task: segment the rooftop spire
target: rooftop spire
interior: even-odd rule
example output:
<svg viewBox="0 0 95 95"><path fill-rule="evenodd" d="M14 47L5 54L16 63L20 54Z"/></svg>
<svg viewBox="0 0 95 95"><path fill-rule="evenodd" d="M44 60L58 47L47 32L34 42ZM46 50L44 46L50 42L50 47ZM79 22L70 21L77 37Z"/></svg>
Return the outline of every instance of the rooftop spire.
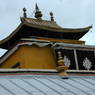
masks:
<svg viewBox="0 0 95 95"><path fill-rule="evenodd" d="M36 2L35 11L35 18L36 18L40 20L42 19L41 16L42 18L42 14L38 7L37 3Z"/></svg>
<svg viewBox="0 0 95 95"><path fill-rule="evenodd" d="M53 13L51 12L50 11L51 21L54 21Z"/></svg>
<svg viewBox="0 0 95 95"><path fill-rule="evenodd" d="M23 17L26 18L27 18L27 15L26 10L27 12L26 8L23 8Z"/></svg>
<svg viewBox="0 0 95 95"><path fill-rule="evenodd" d="M37 2L35 7L37 11L38 10L39 12L39 9L37 4Z"/></svg>
<svg viewBox="0 0 95 95"><path fill-rule="evenodd" d="M65 76L63 77L67 78L67 73L65 72L68 68L69 67L65 66L63 58L62 53L61 51L57 51L58 59L57 64L58 62L58 65L56 69L58 70L60 76Z"/></svg>

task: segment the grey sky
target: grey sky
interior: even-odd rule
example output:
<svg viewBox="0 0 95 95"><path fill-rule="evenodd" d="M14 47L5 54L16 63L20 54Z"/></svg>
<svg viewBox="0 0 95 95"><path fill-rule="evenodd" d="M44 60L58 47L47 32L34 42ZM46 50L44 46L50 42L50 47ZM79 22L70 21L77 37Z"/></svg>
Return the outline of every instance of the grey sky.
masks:
<svg viewBox="0 0 95 95"><path fill-rule="evenodd" d="M95 27L95 11L94 13L95 5L95 0L4 0L0 1L0 40L6 37L19 25L20 21L20 16L22 16L22 8L25 7L27 8L27 13L29 17L33 17L33 12L35 7L35 3L38 3L38 5L43 14L43 18L45 19L49 19L49 13L51 10L54 14L55 19L57 23L63 27L68 28L82 28L90 25L93 24L93 29L83 37L82 40L84 40L88 43L85 44L94 45L95 45L95 38L94 40L95 31L94 33ZM0 54L4 52L0 50Z"/></svg>

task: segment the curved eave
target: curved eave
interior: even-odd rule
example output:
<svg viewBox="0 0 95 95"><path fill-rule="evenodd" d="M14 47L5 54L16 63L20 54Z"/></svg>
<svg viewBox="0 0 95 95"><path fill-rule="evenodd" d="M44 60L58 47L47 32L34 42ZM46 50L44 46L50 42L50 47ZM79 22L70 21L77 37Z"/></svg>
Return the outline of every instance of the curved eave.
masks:
<svg viewBox="0 0 95 95"><path fill-rule="evenodd" d="M1 45L12 38L19 30L23 25L23 23L21 23L9 36L4 39L0 41L0 45Z"/></svg>
<svg viewBox="0 0 95 95"><path fill-rule="evenodd" d="M38 25L32 24L25 22L24 24L28 26L40 29L42 29L54 32L62 32L71 33L75 33L80 32L78 33L83 32L88 32L92 27L93 26L89 26L84 28L75 28L77 29L69 28L57 28L46 26Z"/></svg>
<svg viewBox="0 0 95 95"><path fill-rule="evenodd" d="M32 24L25 22L25 25L29 27L31 27L37 29L43 30L46 31L44 30L51 32L57 33L58 34L59 33L63 35L63 39L70 39L68 40L72 39L75 40L73 39L78 40L86 34L92 27L93 26L89 26L84 28L78 28L74 29L70 28L56 28L44 26Z"/></svg>
<svg viewBox="0 0 95 95"><path fill-rule="evenodd" d="M51 28L51 27L45 27L45 26L35 25L35 24L30 24L26 22L23 22L16 28L16 30L11 33L8 37L5 38L6 38L0 41L0 48L7 49L8 47L5 46L8 46L8 41L11 40L11 38L15 35L16 35L16 33L18 33L20 29L23 28L23 26L30 27L30 28L41 29L41 30L46 30L51 32L57 32L59 33L62 32L63 34L66 34L68 36L68 34L75 35L75 37L76 37L76 35L79 37L77 39L79 39L89 31L90 28L92 28L92 26L86 27L86 28L80 28L80 29L67 29L67 28ZM69 39L69 38L66 38ZM79 36L79 35L81 35ZM69 36L69 37L71 37ZM76 39L76 38L75 38ZM7 45L6 45L7 44Z"/></svg>

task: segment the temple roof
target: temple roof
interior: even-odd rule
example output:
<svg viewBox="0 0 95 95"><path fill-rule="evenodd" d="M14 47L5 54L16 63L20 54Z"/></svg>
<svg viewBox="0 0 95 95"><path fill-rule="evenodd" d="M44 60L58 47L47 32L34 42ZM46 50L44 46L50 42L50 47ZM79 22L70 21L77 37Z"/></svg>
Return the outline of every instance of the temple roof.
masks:
<svg viewBox="0 0 95 95"><path fill-rule="evenodd" d="M37 39L37 37L52 38L61 39L78 40L86 34L90 29L91 28L93 27L91 26L90 26L83 28L74 28L76 29L70 28L63 28L57 24L55 20L54 19L53 14L54 13L50 12L51 19L50 21L48 20L43 20L42 18L42 14L40 10L37 5L36 3L35 12L35 18L28 18L27 15L26 10L27 12L26 8L23 8L24 14L23 12L23 17L21 17L21 21L20 25L16 28L17 29L13 31L9 36L4 39L0 41L0 48L7 49L8 49L13 46L14 46L14 44L22 38L36 37Z"/></svg>
<svg viewBox="0 0 95 95"><path fill-rule="evenodd" d="M58 24L57 25L55 21L42 20L40 20L32 18L21 18L22 21L25 21L26 24L32 24L36 26L37 27L41 26L41 27L54 28L60 29L61 28Z"/></svg>
<svg viewBox="0 0 95 95"><path fill-rule="evenodd" d="M24 24L28 25L29 26L43 29L49 30L53 32L55 31L58 32L64 32L71 33L69 32L73 33L80 32L78 33L83 32L88 32L91 27L92 29L92 26L90 26L83 28L63 28L56 23L55 21L41 20L36 19L32 18L21 18L21 21L25 23Z"/></svg>
<svg viewBox="0 0 95 95"><path fill-rule="evenodd" d="M78 75L77 76L73 75L72 77L71 75L67 78L69 79L64 79L59 76L54 74L49 74L51 75L44 73L25 73L27 74L23 73L8 73L4 74L0 74L0 90L1 88L0 94L3 95L22 95L20 94L29 95L93 95L93 94L95 91L95 76L93 75L86 75L82 76Z"/></svg>
<svg viewBox="0 0 95 95"><path fill-rule="evenodd" d="M14 43L18 40L24 37L25 38L27 38L31 36L31 38L34 30L35 38L37 33L37 37L39 34L41 38L41 34L43 36L50 35L52 37L53 35L56 39L57 36L57 39L67 39L71 40L69 39L77 40L79 39L88 32L91 27L92 29L92 26L85 27L85 28L74 29L70 28L72 29L68 28L61 28L58 24L57 25L55 21L40 20L31 18L21 18L21 22L22 21L20 25L16 28L17 29L13 31L9 36L4 39L0 41L0 48L6 49L10 48L8 46L9 43L13 44Z"/></svg>

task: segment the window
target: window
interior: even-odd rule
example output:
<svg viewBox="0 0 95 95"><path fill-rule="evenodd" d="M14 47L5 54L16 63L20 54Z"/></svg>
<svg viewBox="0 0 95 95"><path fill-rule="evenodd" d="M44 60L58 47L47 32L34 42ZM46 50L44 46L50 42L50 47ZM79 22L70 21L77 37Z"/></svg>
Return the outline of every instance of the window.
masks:
<svg viewBox="0 0 95 95"><path fill-rule="evenodd" d="M12 68L20 68L20 62L17 62L16 64L11 67Z"/></svg>

